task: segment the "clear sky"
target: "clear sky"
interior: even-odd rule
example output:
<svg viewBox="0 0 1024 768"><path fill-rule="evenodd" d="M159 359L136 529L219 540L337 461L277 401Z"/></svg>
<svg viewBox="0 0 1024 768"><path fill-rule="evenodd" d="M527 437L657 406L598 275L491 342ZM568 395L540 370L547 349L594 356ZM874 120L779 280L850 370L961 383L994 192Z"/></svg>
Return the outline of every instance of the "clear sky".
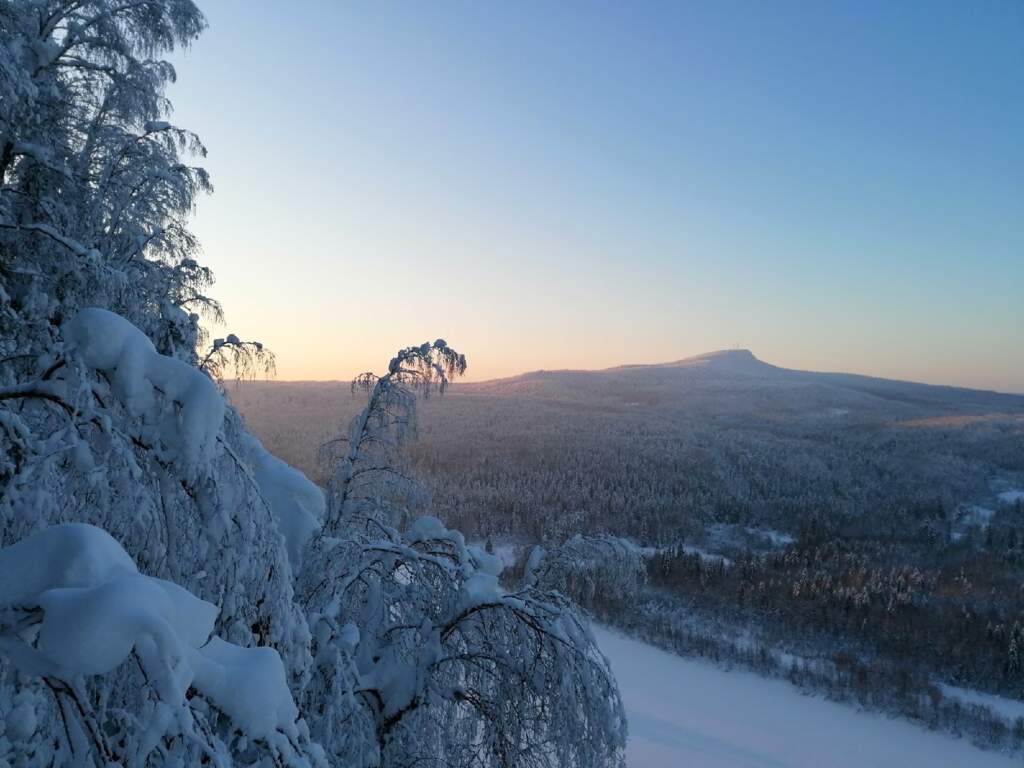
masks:
<svg viewBox="0 0 1024 768"><path fill-rule="evenodd" d="M204 138L216 192L202 203L195 223L232 331L273 347L282 379L333 379L384 366L395 348L441 336L468 356L472 380L538 369L660 362L738 345L777 365L1024 391L1024 4L1018 0L895 2L455 2L435 3L200 0L211 27L178 64L175 120Z"/></svg>

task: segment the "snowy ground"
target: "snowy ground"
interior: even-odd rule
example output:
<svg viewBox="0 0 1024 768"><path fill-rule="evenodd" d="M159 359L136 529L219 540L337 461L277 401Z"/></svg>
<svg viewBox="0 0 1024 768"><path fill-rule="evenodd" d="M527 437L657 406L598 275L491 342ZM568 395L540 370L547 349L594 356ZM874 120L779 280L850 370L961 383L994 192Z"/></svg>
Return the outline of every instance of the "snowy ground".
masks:
<svg viewBox="0 0 1024 768"><path fill-rule="evenodd" d="M675 656L601 627L594 627L599 645L609 658L618 679L629 718L631 737L627 752L629 768L800 768L890 768L932 768L961 766L973 768L1019 768L1020 762L1007 756L975 749L968 741L934 733L907 722L861 711L820 698L803 695L788 683L740 671L726 671L704 662Z"/></svg>

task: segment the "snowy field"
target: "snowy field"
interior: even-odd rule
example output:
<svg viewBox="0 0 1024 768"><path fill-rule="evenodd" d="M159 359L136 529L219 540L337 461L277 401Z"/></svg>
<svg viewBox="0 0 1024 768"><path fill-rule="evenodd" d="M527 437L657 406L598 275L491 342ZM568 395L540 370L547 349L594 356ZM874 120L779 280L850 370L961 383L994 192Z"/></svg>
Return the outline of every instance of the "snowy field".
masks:
<svg viewBox="0 0 1024 768"><path fill-rule="evenodd" d="M675 656L602 627L594 627L598 643L611 662L621 689L630 723L630 742L627 751L629 768L824 768L953 768L1019 768L1020 762L1007 756L975 749L968 741L929 731L907 722L861 711L820 698L805 696L787 682L762 678L748 672L724 670L704 662Z"/></svg>

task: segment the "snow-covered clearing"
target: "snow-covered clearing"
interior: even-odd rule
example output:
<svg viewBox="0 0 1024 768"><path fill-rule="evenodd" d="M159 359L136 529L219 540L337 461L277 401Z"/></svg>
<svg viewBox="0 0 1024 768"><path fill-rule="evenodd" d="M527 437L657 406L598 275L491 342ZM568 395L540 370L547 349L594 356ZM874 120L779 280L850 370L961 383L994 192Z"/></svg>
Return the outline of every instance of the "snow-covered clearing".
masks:
<svg viewBox="0 0 1024 768"><path fill-rule="evenodd" d="M993 509L979 505L970 505L960 510L957 522L968 526L987 527L995 513Z"/></svg>
<svg viewBox="0 0 1024 768"><path fill-rule="evenodd" d="M788 768L828 766L832 768L934 768L943 767L1000 768L1020 765L1019 761L1002 754L978 750L967 741L926 730L911 723L855 709L817 697L804 695L785 681L762 678L745 671L727 671L698 660L679 657L596 625L593 630L617 677L629 719L630 739L627 754L629 768L678 768L685 765L706 768Z"/></svg>
<svg viewBox="0 0 1024 768"><path fill-rule="evenodd" d="M945 697L957 699L967 705L982 706L986 707L994 713L1007 721L1008 725L1012 725L1018 718L1024 718L1024 702L942 683L937 684Z"/></svg>
<svg viewBox="0 0 1024 768"><path fill-rule="evenodd" d="M684 544L679 546L686 554L699 556L702 562L712 565L716 565L721 563L728 567L732 566L732 560L724 555L714 553L693 545ZM639 549L642 556L646 558L650 558L663 551L669 551L671 548L662 548L647 546Z"/></svg>
<svg viewBox="0 0 1024 768"><path fill-rule="evenodd" d="M709 552L699 547L688 545L682 545L681 548L686 554L699 556L702 562L707 564L714 565L721 563L728 567L732 566L732 560L720 554Z"/></svg>
<svg viewBox="0 0 1024 768"><path fill-rule="evenodd" d="M769 542L774 546L780 548L784 548L793 544L795 540L792 535L766 528L762 528L746 527L746 532L752 535L761 537Z"/></svg>

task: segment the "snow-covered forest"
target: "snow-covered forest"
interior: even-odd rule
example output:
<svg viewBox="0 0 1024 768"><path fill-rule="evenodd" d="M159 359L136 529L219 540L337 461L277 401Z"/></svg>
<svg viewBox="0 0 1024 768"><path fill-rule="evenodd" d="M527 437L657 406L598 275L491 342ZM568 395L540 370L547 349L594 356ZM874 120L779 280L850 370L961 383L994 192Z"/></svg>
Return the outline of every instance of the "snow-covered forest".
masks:
<svg viewBox="0 0 1024 768"><path fill-rule="evenodd" d="M1021 584L1024 574L1024 452L1024 397L865 379L780 371L736 352L672 365L589 372L541 372L489 383L461 384L423 409L421 436L412 452L412 468L427 481L435 513L523 570L535 543L549 553L538 574L602 619L669 651L745 668L851 705L900 716L999 749L1019 751L1024 743L1024 721L1012 706L1023 699ZM260 436L318 479L325 476L316 451L337 413L355 413L360 401L339 383L257 381L230 386L229 394Z"/></svg>
<svg viewBox="0 0 1024 768"><path fill-rule="evenodd" d="M608 766L621 764L627 729L616 683L583 614L558 590L536 579L502 579L502 562L438 520L406 465L419 401L465 371L466 359L441 340L400 349L380 374L359 377L362 407L324 450L331 471L323 490L263 447L225 398L222 379L273 366L269 349L234 335L210 340L202 323L222 318L188 218L201 197L212 190L199 137L173 123L166 89L176 75L166 56L202 34L205 18L190 0L1 0L0 7L0 711L1 766Z"/></svg>

